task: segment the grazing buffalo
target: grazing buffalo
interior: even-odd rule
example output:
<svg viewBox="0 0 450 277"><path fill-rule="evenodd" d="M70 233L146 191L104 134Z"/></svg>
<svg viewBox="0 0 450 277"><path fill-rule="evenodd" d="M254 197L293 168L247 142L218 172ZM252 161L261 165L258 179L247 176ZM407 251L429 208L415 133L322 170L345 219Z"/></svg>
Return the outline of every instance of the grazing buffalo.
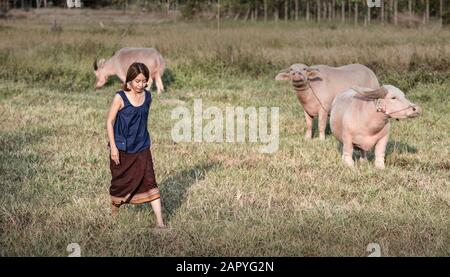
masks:
<svg viewBox="0 0 450 277"><path fill-rule="evenodd" d="M156 50L152 48L122 48L113 55L110 59L106 60L102 59L98 63L95 59L94 64L95 75L97 79L95 88L101 88L107 81L109 76L117 75L122 82L125 82L127 70L132 63L137 62L143 63L150 69L150 76L152 80L147 80L150 86L155 79L158 94L160 94L164 89L161 77L164 73L165 63L161 54Z"/></svg>

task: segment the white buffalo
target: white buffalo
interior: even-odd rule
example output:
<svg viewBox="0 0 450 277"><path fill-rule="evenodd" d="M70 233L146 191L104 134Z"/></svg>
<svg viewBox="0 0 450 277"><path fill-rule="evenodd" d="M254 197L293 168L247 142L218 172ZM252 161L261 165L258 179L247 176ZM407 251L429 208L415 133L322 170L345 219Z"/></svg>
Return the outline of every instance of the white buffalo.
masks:
<svg viewBox="0 0 450 277"><path fill-rule="evenodd" d="M307 127L305 138L309 140L312 136L312 125L313 118L318 117L319 139L325 140L325 132L327 120L331 109L331 105L336 95L344 91L353 86L360 86L374 89L379 88L379 82L374 72L365 66L360 64L353 64L337 67L333 67L325 65L315 65L310 67L304 64L293 64L290 67L279 72L275 79L291 81L292 85L303 108Z"/></svg>
<svg viewBox="0 0 450 277"><path fill-rule="evenodd" d="M96 78L96 89L102 87L107 81L109 76L116 75L123 82L125 82L127 70L132 63L137 62L144 63L148 68L150 72L150 76L152 80L148 80L148 82L151 86L153 80L155 80L158 94L160 94L164 89L163 83L161 78L164 72L165 64L163 57L158 51L152 48L122 48L113 55L110 59L106 60L103 59L98 62L94 60L94 67Z"/></svg>
<svg viewBox="0 0 450 277"><path fill-rule="evenodd" d="M390 125L389 120L391 118L399 119L412 118L419 116L421 112L420 108L406 99L404 93L399 89L391 85L385 85L375 91L369 88L352 88L338 95L333 102L330 119L330 125L332 132L337 139L343 143L343 151L342 158L347 165L353 167L354 163L352 157L354 146L361 150L361 160L366 160L366 152L375 146L375 166L380 169L385 169L384 159L386 148L388 141Z"/></svg>

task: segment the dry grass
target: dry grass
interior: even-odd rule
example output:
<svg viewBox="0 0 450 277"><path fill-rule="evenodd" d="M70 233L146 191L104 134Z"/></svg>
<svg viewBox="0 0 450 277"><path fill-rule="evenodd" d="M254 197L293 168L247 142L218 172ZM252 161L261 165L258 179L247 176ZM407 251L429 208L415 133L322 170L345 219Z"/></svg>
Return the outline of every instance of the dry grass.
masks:
<svg viewBox="0 0 450 277"><path fill-rule="evenodd" d="M450 164L449 113L450 31L431 27L420 29L396 29L392 27L312 26L304 23L252 24L240 26L234 22L226 22L218 33L213 23L165 23L137 22L123 41L118 40L128 25L117 19L105 22L105 29L89 20L73 26L61 18L62 33L50 33L50 17L0 21L0 58L1 62L0 109L0 187L0 256L65 256L69 242L79 242L83 256L217 256L330 256L367 255L366 246L372 242L379 243L384 256L450 256ZM287 84L273 82L276 71L293 62L339 64L358 62L371 66L385 83L396 84L405 90L409 98L424 109L423 116L415 120L394 123L388 148L385 171L374 170L373 161L358 165L355 171L347 169L340 160L339 143L329 134L325 142L302 140L305 126L302 109ZM124 207L116 220L110 219L108 190L110 178L104 121L113 93L118 86L117 79L101 90L93 92L92 58L98 53L108 55L119 46L157 46L166 58L170 74L166 76L169 92L154 98L150 118L155 169L162 193L166 219L172 228L170 232L159 234L151 233L154 220L149 205ZM202 98L204 106L280 106L280 150L273 155L259 154L257 144L173 143L170 134L174 121L170 120L170 113L180 100L190 108L195 98Z"/></svg>

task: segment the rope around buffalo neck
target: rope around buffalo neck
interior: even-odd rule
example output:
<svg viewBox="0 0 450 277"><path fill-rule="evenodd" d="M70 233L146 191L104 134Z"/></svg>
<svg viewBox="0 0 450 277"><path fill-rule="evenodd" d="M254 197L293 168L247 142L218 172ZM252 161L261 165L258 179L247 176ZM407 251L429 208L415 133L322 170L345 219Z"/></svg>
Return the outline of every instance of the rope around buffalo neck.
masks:
<svg viewBox="0 0 450 277"><path fill-rule="evenodd" d="M319 103L322 108L327 114L328 115L330 115L330 113L324 106L320 100L315 93L314 90L310 84L309 80L308 79L307 83L312 92L312 93L316 99Z"/></svg>
<svg viewBox="0 0 450 277"><path fill-rule="evenodd" d="M386 112L386 108L382 108L381 105L380 100L382 99L374 99L375 103L376 109L377 112L381 112L387 115L388 116L392 115L390 114L398 113L398 112L406 110L410 108L414 108L414 106L412 105L408 105L408 107L391 112Z"/></svg>
<svg viewBox="0 0 450 277"><path fill-rule="evenodd" d="M410 105L407 107L393 112L387 113L385 114L390 115L401 111L406 110L410 108L414 108L414 106Z"/></svg>

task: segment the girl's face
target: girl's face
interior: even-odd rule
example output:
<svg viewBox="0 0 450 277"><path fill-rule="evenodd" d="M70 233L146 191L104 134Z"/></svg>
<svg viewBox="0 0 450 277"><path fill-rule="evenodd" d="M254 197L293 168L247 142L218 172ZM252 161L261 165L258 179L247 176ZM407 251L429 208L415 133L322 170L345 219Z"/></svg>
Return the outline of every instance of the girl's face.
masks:
<svg viewBox="0 0 450 277"><path fill-rule="evenodd" d="M135 79L130 82L130 86L133 91L141 93L147 85L147 80L145 76L141 73L135 78Z"/></svg>

